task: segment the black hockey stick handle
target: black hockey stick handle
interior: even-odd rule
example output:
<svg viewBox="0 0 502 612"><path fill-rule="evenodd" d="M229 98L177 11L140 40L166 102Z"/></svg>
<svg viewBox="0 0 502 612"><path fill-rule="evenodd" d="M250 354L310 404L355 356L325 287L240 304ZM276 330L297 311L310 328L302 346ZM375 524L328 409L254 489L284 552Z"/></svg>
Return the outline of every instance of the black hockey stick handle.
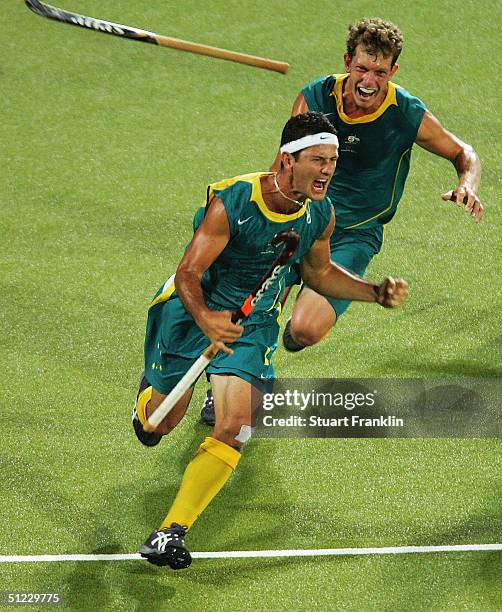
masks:
<svg viewBox="0 0 502 612"><path fill-rule="evenodd" d="M209 56L271 70L285 74L289 68L288 63L219 48L161 35L133 27L79 14L58 8L37 0L25 0L26 5L34 12L44 17L65 23L108 34L143 42Z"/></svg>
<svg viewBox="0 0 502 612"><path fill-rule="evenodd" d="M266 272L253 292L248 296L243 304L232 316L232 322L237 323L248 317L267 290L279 276L283 267L294 254L299 244L300 236L295 230L288 230L276 234L270 242L272 246L284 245L281 252L272 265ZM211 344L198 358L182 378L157 408L149 417L143 427L146 432L153 432L186 392L195 382L218 352L214 344Z"/></svg>
<svg viewBox="0 0 502 612"><path fill-rule="evenodd" d="M265 292L279 276L283 267L291 258L294 254L299 244L300 237L296 230L292 229L277 233L270 242L270 246L284 245L282 251L264 275L255 289L246 299L240 308L233 313L231 321L235 323L249 317L254 308Z"/></svg>

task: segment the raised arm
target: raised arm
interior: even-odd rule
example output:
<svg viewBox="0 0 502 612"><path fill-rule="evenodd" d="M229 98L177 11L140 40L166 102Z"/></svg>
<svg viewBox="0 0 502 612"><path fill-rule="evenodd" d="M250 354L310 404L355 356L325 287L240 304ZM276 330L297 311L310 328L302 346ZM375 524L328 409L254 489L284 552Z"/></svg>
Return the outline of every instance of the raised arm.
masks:
<svg viewBox="0 0 502 612"><path fill-rule="evenodd" d="M217 348L230 354L233 352L223 343L232 342L242 335L243 327L230 322L231 314L228 310L221 312L208 309L204 299L201 283L201 279L203 274L219 256L229 242L230 234L228 219L224 206L219 198L214 198L211 203L204 219L194 235L177 269L175 279L176 290L185 307L202 331Z"/></svg>
<svg viewBox="0 0 502 612"><path fill-rule="evenodd" d="M473 148L445 129L434 115L426 110L417 135L416 143L423 148L452 162L456 170L458 178L457 186L441 195L442 199L446 201L453 199L458 206L464 206L465 211L473 217L476 222L480 221L484 213L483 206L477 194L481 173L481 166L479 158Z"/></svg>
<svg viewBox="0 0 502 612"><path fill-rule="evenodd" d="M398 280L388 277L379 285L373 284L353 275L330 260L329 241L334 225L334 212L331 221L323 234L312 246L308 253L301 260L301 276L310 288L321 294L336 298L369 302L376 302L384 307L391 308L400 306L408 294L408 286L405 280Z"/></svg>

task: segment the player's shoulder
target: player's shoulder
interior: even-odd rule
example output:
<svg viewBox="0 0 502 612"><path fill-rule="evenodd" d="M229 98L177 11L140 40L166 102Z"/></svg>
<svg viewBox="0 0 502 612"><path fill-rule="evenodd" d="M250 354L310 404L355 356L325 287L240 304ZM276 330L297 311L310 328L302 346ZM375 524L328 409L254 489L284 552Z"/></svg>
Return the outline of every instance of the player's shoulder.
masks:
<svg viewBox="0 0 502 612"><path fill-rule="evenodd" d="M341 96L341 92L344 75L338 74L331 74L316 79L308 84L302 89L302 93L309 109L309 110L321 112L329 116L331 114L336 112L336 107L339 102L338 100Z"/></svg>
<svg viewBox="0 0 502 612"><path fill-rule="evenodd" d="M330 217L334 207L333 202L331 196L326 195L323 199L317 202L311 202L319 208L320 214L326 217Z"/></svg>
<svg viewBox="0 0 502 612"><path fill-rule="evenodd" d="M317 224L320 230L319 234L322 234L330 222L333 214L334 208L331 198L327 195L323 200L317 201L311 201L309 205L310 210L313 217L317 219Z"/></svg>
<svg viewBox="0 0 502 612"><path fill-rule="evenodd" d="M215 196L226 200L237 197L241 197L246 194L251 195L255 183L260 180L260 177L263 173L256 172L232 177L217 181L208 185L207 192L207 199L209 203Z"/></svg>
<svg viewBox="0 0 502 612"><path fill-rule="evenodd" d="M206 196L206 204L208 205L216 196L221 200L226 210L228 215L236 214L251 200L263 173L257 172L231 177L208 185Z"/></svg>
<svg viewBox="0 0 502 612"><path fill-rule="evenodd" d="M395 92L396 103L399 109L404 113L415 110L420 110L424 111L426 107L425 103L418 97L409 92L409 91L400 85L391 81L388 85L394 88Z"/></svg>
<svg viewBox="0 0 502 612"><path fill-rule="evenodd" d="M205 216L210 205L215 198L219 198L222 202L230 222L232 217L237 213L242 205L250 200L255 182L262 173L252 173L250 174L240 175L229 178L222 179L209 184L206 190L206 196L201 206L194 215L193 226L195 232Z"/></svg>
<svg viewBox="0 0 502 612"><path fill-rule="evenodd" d="M408 126L414 136L415 135L422 121L426 108L426 106L423 101L398 84L391 82L389 84L390 92L388 98L393 98L395 104L404 122L404 125Z"/></svg>
<svg viewBox="0 0 502 612"><path fill-rule="evenodd" d="M267 172L256 172L252 173L240 175L213 183L208 186L207 193L207 205L217 196L222 202L226 212L230 226L231 234L234 234L238 227L234 224L244 212L248 211L250 205L254 207L252 203L260 199L261 189L261 177L271 173Z"/></svg>
<svg viewBox="0 0 502 612"><path fill-rule="evenodd" d="M332 74L319 77L311 81L304 86L302 90L304 94L309 92L316 91L321 91L327 95L329 95L333 92L336 82L342 75L336 74Z"/></svg>

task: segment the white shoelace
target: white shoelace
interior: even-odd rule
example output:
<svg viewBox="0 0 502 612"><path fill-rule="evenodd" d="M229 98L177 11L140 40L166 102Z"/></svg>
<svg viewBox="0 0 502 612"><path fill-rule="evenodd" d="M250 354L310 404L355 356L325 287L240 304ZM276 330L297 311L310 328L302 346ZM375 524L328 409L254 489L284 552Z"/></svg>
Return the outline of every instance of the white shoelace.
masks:
<svg viewBox="0 0 502 612"><path fill-rule="evenodd" d="M156 546L156 547L160 552L164 552L167 545L174 540L179 538L178 534L166 534L165 532L159 531L156 536L152 541L152 545Z"/></svg>

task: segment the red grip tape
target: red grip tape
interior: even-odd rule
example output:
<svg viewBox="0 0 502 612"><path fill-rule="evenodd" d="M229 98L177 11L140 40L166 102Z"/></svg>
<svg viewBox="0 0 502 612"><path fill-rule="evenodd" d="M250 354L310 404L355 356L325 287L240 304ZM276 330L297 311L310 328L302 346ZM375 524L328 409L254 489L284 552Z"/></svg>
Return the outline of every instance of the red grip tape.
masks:
<svg viewBox="0 0 502 612"><path fill-rule="evenodd" d="M241 308L242 313L247 317L251 312L253 309L251 302L253 298L253 294L250 294L246 299Z"/></svg>

